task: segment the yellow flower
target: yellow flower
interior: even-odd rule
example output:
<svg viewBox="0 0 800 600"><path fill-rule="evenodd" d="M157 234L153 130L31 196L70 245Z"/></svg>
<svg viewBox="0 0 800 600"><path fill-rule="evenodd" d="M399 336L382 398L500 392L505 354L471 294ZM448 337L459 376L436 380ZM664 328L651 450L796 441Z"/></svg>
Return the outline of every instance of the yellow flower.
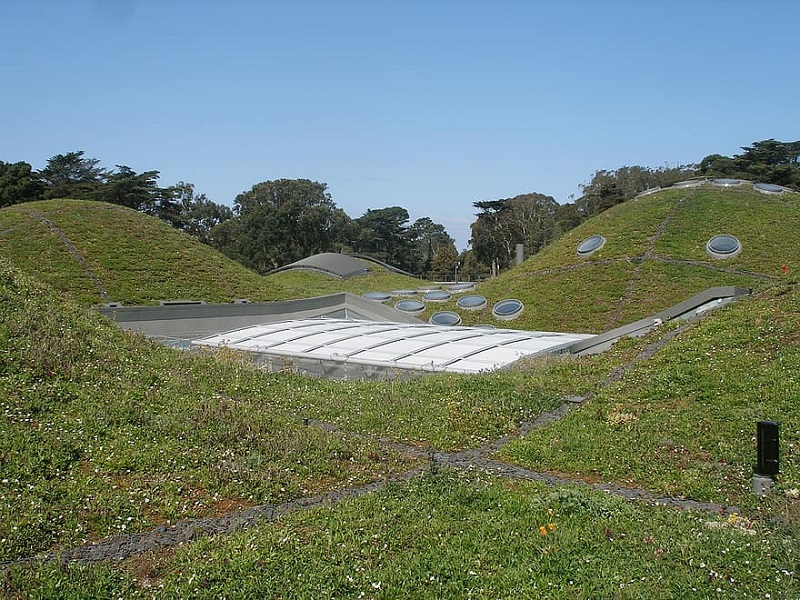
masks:
<svg viewBox="0 0 800 600"><path fill-rule="evenodd" d="M546 527L543 525L539 527L539 531L542 536L548 535L547 534L548 532L547 527Z"/></svg>
<svg viewBox="0 0 800 600"><path fill-rule="evenodd" d="M552 522L547 525L549 526L547 526L550 531L553 531L555 527L555 523L552 523Z"/></svg>

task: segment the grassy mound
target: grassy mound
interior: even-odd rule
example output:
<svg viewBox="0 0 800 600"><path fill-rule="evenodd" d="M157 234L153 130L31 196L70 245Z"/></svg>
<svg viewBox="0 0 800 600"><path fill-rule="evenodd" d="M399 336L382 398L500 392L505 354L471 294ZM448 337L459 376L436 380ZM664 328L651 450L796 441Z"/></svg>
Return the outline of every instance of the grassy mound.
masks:
<svg viewBox="0 0 800 600"><path fill-rule="evenodd" d="M751 504L750 479L756 459L756 421L781 420L781 479L790 487L800 484L800 382L800 293L794 285L774 289L730 306L697 323L647 361L634 364L616 383L598 390L582 410L505 448L504 458L529 467L639 485L664 494L709 499L728 503Z"/></svg>
<svg viewBox="0 0 800 600"><path fill-rule="evenodd" d="M0 253L16 265L57 290L69 294L83 303L93 304L110 300L130 304L149 304L161 299L192 299L226 303L236 298L249 298L253 300L269 300L282 295L278 287L208 247L154 218L120 206L97 202L70 200L52 200L18 205L0 210Z"/></svg>
<svg viewBox="0 0 800 600"><path fill-rule="evenodd" d="M121 206L98 202L59 199L18 205L0 210L0 254L41 281L85 304L114 301L132 305L149 304L168 299L188 299L212 302L229 302L236 298L247 298L253 301L271 301L308 297L343 291L356 293L389 287L406 287L420 283L415 279L393 274L374 266L370 273L343 282L326 276L309 273L285 273L262 277L216 251L154 218Z"/></svg>
<svg viewBox="0 0 800 600"><path fill-rule="evenodd" d="M369 262L371 272L341 280L323 274L307 271L284 271L265 276L268 280L281 288L286 299L302 298L318 296L341 292L348 292L358 295L368 292L387 292L400 289L416 289L426 285L424 281L412 277L390 272Z"/></svg>
<svg viewBox="0 0 800 600"><path fill-rule="evenodd" d="M551 384L530 387L531 375L519 372L479 377L431 377L408 384L316 381L290 374L264 374L247 367L230 354L200 355L167 348L118 329L93 311L63 299L0 260L0 394L4 418L0 423L0 562L125 531L139 530L184 518L206 516L232 507L279 502L375 479L411 466L414 461L382 448L376 440L385 436L424 447L463 448L512 432L518 422L558 405L559 399ZM306 426L306 419L321 419L335 424L348 434Z"/></svg>
<svg viewBox="0 0 800 600"><path fill-rule="evenodd" d="M768 196L746 189L720 189L702 187L658 192L619 205L587 221L520 265L479 286L477 290L491 301L484 313L469 316L470 321L492 319L490 312L493 303L503 298L519 298L527 308L510 326L523 329L597 332L651 315L710 287L732 285L760 290L787 279L781 267L786 264L790 274L800 270L795 233L800 230L800 194ZM724 233L736 236L744 248L737 257L716 261L706 254L705 247L710 237ZM581 240L599 234L608 240L601 250L585 258L577 255L576 249Z"/></svg>
<svg viewBox="0 0 800 600"><path fill-rule="evenodd" d="M298 379L262 376L234 361L175 351L121 331L91 311L65 301L0 262L0 394L4 419L0 423L0 561L103 537L116 532L136 530L188 517L212 514L226 507L280 501L357 481L367 481L407 466L406 462L369 442L304 426L297 407L284 399L300 386Z"/></svg>
<svg viewBox="0 0 800 600"><path fill-rule="evenodd" d="M0 564L180 520L214 516L259 504L284 502L387 477L419 465L421 459L384 442L403 442L424 451L476 449L563 403L565 396L589 394L591 397L560 420L548 422L494 455L508 464L576 480L610 483L742 508L741 515L678 511L608 496L585 486L554 486L502 478L474 466L457 471L431 465L425 476L341 504L287 515L277 522L120 562L83 565L7 564L0 573L0 595L9 597L800 597L800 293L792 244L797 229L797 198L754 195L744 190L667 190L614 208L500 278L480 285L479 292L526 301L526 312L515 324L539 329L597 329L645 315L710 286L729 283L753 287L756 293L680 330L672 323L644 338L623 340L603 355L534 361L515 370L480 376L439 375L406 382L322 382L287 373L261 373L244 366L233 354L200 355L164 348L117 329L85 306L96 301L96 279L104 283L140 277L124 266L109 268L86 238L122 233L80 233L76 210L61 214L58 202L46 218L77 245L89 271L29 206L0 210ZM781 421L781 474L773 497L762 500L750 493L756 420ZM745 248L734 260L714 261L705 256L705 241L718 232L736 235ZM287 291L320 290L331 282L307 273L282 273L270 284L277 297ZM609 240L599 255L581 259L574 254L578 241L599 232ZM137 298L155 299L165 289L142 274ZM667 333L677 335L647 360L640 353ZM142 215L122 210L132 228ZM53 287L36 282L28 273L38 273ZM74 203L88 212L98 204ZM170 247L156 235L152 246Z"/></svg>

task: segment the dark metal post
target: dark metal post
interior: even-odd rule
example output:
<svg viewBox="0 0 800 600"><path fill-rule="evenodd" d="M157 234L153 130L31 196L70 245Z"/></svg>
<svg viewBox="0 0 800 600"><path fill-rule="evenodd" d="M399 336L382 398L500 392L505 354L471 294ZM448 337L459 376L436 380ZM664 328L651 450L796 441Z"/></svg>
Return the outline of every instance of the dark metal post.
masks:
<svg viewBox="0 0 800 600"><path fill-rule="evenodd" d="M764 475L776 475L779 471L779 422L771 421L761 421L757 423L757 473Z"/></svg>
<svg viewBox="0 0 800 600"><path fill-rule="evenodd" d="M753 491L758 495L763 497L771 491L775 483L775 476L779 471L779 429L780 423L775 421L759 421L757 425L757 462L752 481Z"/></svg>

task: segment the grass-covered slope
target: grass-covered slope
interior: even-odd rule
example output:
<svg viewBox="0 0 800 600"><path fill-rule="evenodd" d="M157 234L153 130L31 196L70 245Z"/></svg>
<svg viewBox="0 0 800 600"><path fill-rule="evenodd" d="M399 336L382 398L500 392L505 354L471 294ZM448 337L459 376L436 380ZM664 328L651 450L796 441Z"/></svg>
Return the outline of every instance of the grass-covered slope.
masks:
<svg viewBox="0 0 800 600"><path fill-rule="evenodd" d="M0 582L0 589L18 597L155 598L366 598L374 599L513 598L571 599L580 598L797 598L800 590L795 573L799 542L782 532L770 532L745 517L684 512L662 507L648 507L596 492L572 488L551 490L532 482L502 482L480 473L460 478L442 471L376 494L345 502L334 508L322 508L283 517L278 523L226 537L204 540L170 554L156 554L129 561L87 566L47 565L36 570L16 568Z"/></svg>
<svg viewBox="0 0 800 600"><path fill-rule="evenodd" d="M800 295L795 284L775 288L725 308L693 325L648 360L636 363L616 383L599 389L584 408L549 427L535 432L506 448L503 456L522 465L589 478L626 482L663 493L737 504L754 503L750 481L756 459L756 421L773 420L781 422L781 480L789 489L800 485L800 325Z"/></svg>
<svg viewBox="0 0 800 600"><path fill-rule="evenodd" d="M387 287L407 287L418 282L412 278L393 274L373 265L369 273L346 281L311 273L287 273L263 277L154 218L121 206L98 202L59 199L21 204L0 210L0 255L40 280L86 304L114 301L132 305L154 303L160 300L177 299L203 300L207 302L229 302L236 298L246 298L255 301L271 301L310 297L343 291L357 293Z"/></svg>
<svg viewBox="0 0 800 600"><path fill-rule="evenodd" d="M164 299L191 299L215 302L229 302L235 298L249 298L253 300L269 300L282 295L277 286L190 237L154 218L121 206L98 202L59 199L18 205L0 210L0 254L39 279L85 303L98 303L111 300L128 304L148 304Z"/></svg>
<svg viewBox="0 0 800 600"><path fill-rule="evenodd" d="M597 332L651 315L712 286L734 285L761 290L788 277L781 268L786 263L790 274L800 269L796 232L800 230L800 194L786 193L780 196L768 196L749 189L721 189L708 185L698 188L670 189L638 198L617 206L587 221L520 265L479 286L477 291L490 299L489 308L482 314L465 315L470 321L491 319L489 312L493 303L502 298L519 298L526 305L525 313L508 325L523 329ZM716 260L706 255L705 246L710 237L723 233L736 236L742 243L743 251L732 259ZM601 250L587 257L578 257L576 249L581 240L597 234L603 235L607 241Z"/></svg>
<svg viewBox="0 0 800 600"><path fill-rule="evenodd" d="M211 514L234 507L278 501L384 475L408 464L368 441L301 426L302 385L293 377L265 377L234 362L172 350L119 330L94 312L64 300L0 261L0 474L0 561L184 518Z"/></svg>
<svg viewBox="0 0 800 600"><path fill-rule="evenodd" d="M316 381L289 374L262 374L224 356L206 356L169 349L123 331L90 310L63 298L0 260L0 474L0 562L121 532L143 529L182 518L203 516L241 506L279 502L379 478L413 463L381 448L376 441L385 436L419 445L450 449L469 447L512 432L517 424L559 404L558 394L551 388L526 385L536 378L521 372L479 377L434 377L415 381L402 388L394 384ZM319 419L338 425L344 434L308 427L305 419ZM346 432L369 435L366 439Z"/></svg>
<svg viewBox="0 0 800 600"><path fill-rule="evenodd" d="M455 473L433 463L424 477L337 506L296 513L247 531L128 559L88 565L31 564L2 567L0 594L11 597L510 597L800 597L796 568L800 522L800 404L800 316L793 261L785 261L791 267L781 282L692 324L649 359L632 360L676 323L641 339L625 340L603 355L538 362L514 371L474 377L438 376L400 383L326 382L285 374L259 374L224 356L198 356L160 347L124 332L0 261L0 563L153 526L346 488L415 466L418 460L378 441L388 439L427 449L460 450L513 433L519 424L559 405L567 395L594 394L562 419L542 426L500 451L504 462L573 479L613 483L680 497L738 505L744 514L695 513L625 501L590 489L501 479L474 466ZM755 421L781 420L781 470L775 495L762 502L749 492L749 480L755 456ZM592 266L598 285L636 267L621 260ZM664 263L677 271L692 275L692 263ZM626 365L629 369L611 384L603 382ZM307 419L329 423L326 427L309 426ZM746 235L732 230L747 248Z"/></svg>

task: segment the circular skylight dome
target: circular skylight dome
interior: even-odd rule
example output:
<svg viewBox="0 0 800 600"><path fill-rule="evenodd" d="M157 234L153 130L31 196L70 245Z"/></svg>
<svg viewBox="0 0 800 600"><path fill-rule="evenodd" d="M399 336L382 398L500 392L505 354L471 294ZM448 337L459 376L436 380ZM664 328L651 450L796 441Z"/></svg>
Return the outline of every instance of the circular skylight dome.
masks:
<svg viewBox="0 0 800 600"><path fill-rule="evenodd" d="M708 241L706 247L707 253L712 257L718 259L724 259L734 257L740 253L742 248L738 239L731 235L724 234L715 236Z"/></svg>
<svg viewBox="0 0 800 600"><path fill-rule="evenodd" d="M684 188L697 187L702 186L703 180L688 180L674 183L672 187L679 188Z"/></svg>
<svg viewBox="0 0 800 600"><path fill-rule="evenodd" d="M520 300L514 299L506 299L498 302L494 305L492 312L495 317L501 320L511 320L516 318L523 312L524 306Z"/></svg>
<svg viewBox="0 0 800 600"><path fill-rule="evenodd" d="M402 290L393 290L391 293L392 296L413 296L417 294L416 290L404 289L400 289Z"/></svg>
<svg viewBox="0 0 800 600"><path fill-rule="evenodd" d="M401 311L413 314L416 314L425 311L425 304L418 300L408 299L406 300L401 300L395 304L395 308Z"/></svg>
<svg viewBox="0 0 800 600"><path fill-rule="evenodd" d="M380 302L385 302L391 299L390 295L384 292L367 292L362 295L365 299L373 300Z"/></svg>
<svg viewBox="0 0 800 600"><path fill-rule="evenodd" d="M755 183L754 188L759 192L767 194L781 194L784 192L784 188L779 185L770 184L766 183Z"/></svg>
<svg viewBox="0 0 800 600"><path fill-rule="evenodd" d="M455 292L456 293L471 290L475 288L475 282L464 282L462 283L457 283L449 285L448 288L451 292Z"/></svg>
<svg viewBox="0 0 800 600"><path fill-rule="evenodd" d="M601 235L593 235L579 243L577 249L578 256L586 256L590 255L603 247L607 240Z"/></svg>
<svg viewBox="0 0 800 600"><path fill-rule="evenodd" d="M486 298L481 295L467 295L459 298L457 302L457 307L467 310L479 310L485 307L487 303Z"/></svg>
<svg viewBox="0 0 800 600"><path fill-rule="evenodd" d="M449 291L443 290L429 290L423 296L424 300L438 302L442 302L446 301L450 299L452 295Z"/></svg>
<svg viewBox="0 0 800 600"><path fill-rule="evenodd" d="M742 183L741 179L721 178L713 179L712 182L715 185L723 187L733 187L741 185Z"/></svg>
<svg viewBox="0 0 800 600"><path fill-rule="evenodd" d="M441 311L433 314L429 319L429 323L442 326L457 326L461 324L462 320L458 314L450 311Z"/></svg>

